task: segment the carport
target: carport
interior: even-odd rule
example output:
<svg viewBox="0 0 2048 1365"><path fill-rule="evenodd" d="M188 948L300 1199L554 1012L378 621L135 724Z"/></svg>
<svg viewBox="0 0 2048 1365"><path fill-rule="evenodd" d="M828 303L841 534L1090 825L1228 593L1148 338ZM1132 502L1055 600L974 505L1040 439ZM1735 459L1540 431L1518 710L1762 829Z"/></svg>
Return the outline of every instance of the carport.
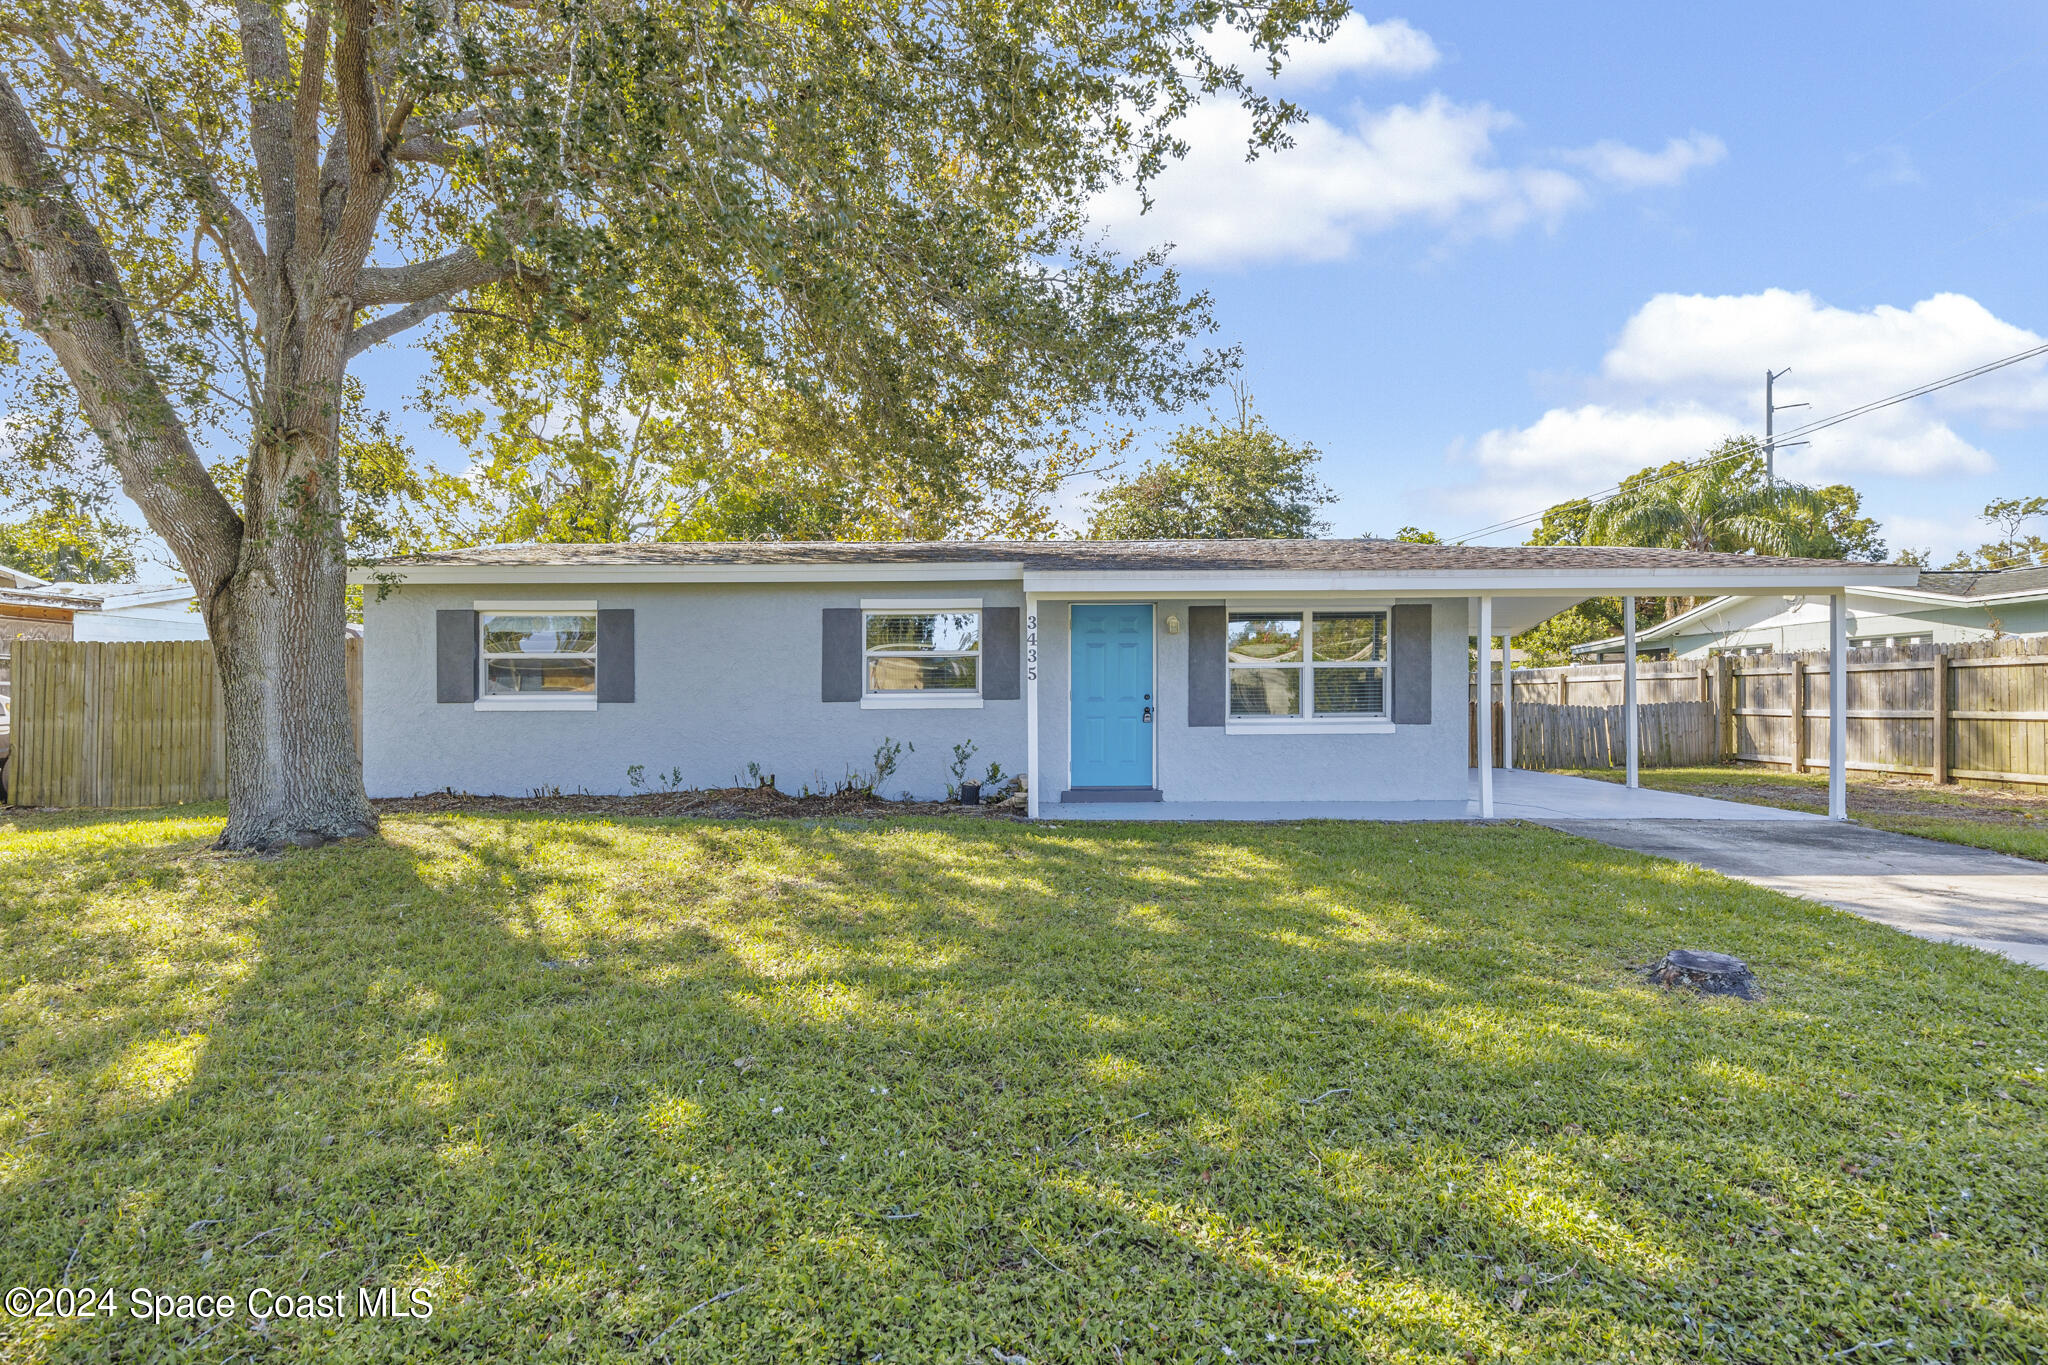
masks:
<svg viewBox="0 0 2048 1365"><path fill-rule="evenodd" d="M1563 573L1555 585L1535 584L1475 596L1472 611L1478 645L1478 696L1489 699L1507 664L1507 652L1513 637L1592 597L1620 597L1623 601L1625 788L1640 794L1636 606L1637 597L1711 597L1735 592L1765 596L1827 596L1830 612L1829 697L1846 696L1847 632L1846 587L1837 561L1814 561L1815 570L1834 570L1833 580L1816 593L1815 574L1783 567L1788 561L1764 560L1752 572L1735 567L1702 575L1700 582L1685 581L1682 570L1635 572L1636 582L1610 573L1595 576L1616 580L1595 592L1558 593L1567 584ZM1478 818L1495 818L1500 814L1502 778L1513 772L1512 729L1512 688L1504 688L1503 772L1499 775L1484 758L1493 754L1492 706L1477 706L1477 752L1483 757L1477 769L1475 805ZM1829 819L1846 821L1847 714L1844 706L1829 705ZM1856 565L1856 583L1910 584L1918 575L1912 566ZM1547 818L1640 818L1618 813L1612 816L1553 816ZM1525 570L1525 577L1544 578L1548 570Z"/></svg>

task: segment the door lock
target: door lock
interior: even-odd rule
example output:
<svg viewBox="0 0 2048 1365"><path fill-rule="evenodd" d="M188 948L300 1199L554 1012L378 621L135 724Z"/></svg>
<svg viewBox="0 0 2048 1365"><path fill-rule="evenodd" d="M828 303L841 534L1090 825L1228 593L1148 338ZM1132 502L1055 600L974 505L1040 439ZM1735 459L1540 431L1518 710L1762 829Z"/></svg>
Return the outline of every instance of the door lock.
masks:
<svg viewBox="0 0 2048 1365"><path fill-rule="evenodd" d="M1142 718L1142 722L1148 724L1152 723L1153 717L1153 708L1149 705L1144 708Z"/></svg>

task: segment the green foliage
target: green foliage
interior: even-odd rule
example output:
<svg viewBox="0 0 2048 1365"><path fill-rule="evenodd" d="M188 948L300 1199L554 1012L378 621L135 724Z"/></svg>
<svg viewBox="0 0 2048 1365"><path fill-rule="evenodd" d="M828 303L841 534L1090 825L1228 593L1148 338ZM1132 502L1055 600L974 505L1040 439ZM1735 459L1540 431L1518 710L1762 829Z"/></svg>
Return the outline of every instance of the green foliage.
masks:
<svg viewBox="0 0 2048 1365"><path fill-rule="evenodd" d="M1105 449L1070 429L1034 436L1021 389L1001 396L1003 438L965 437L944 460L906 461L886 431L823 419L817 407L773 397L768 387L706 353L680 361L640 345L601 343L567 330L536 338L495 317L467 317L431 344L440 363L421 394L436 423L476 457L465 514L477 541L935 539L963 535L1033 538L1054 529L1048 500L1067 474Z"/></svg>
<svg viewBox="0 0 2048 1365"><path fill-rule="evenodd" d="M0 822L0 1140L9 1154L4 1283L151 1286L191 1293L396 1286L434 1291L429 1320L238 1318L212 1329L190 1323L0 1319L7 1360L558 1360L714 1362L943 1361L1244 1361L1813 1362L1888 1338L1910 1359L2030 1360L2048 1335L2038 1246L2048 1215L2042 1079L2048 1000L2032 970L1692 869L1529 827L1020 825L990 820L731 822L386 813L383 840L261 860L208 855L221 821L202 812L19 816ZM1681 943L1728 949L1756 965L1768 994L1758 1005L1661 992L1627 969Z"/></svg>
<svg viewBox="0 0 2048 1365"><path fill-rule="evenodd" d="M2048 539L2024 530L2029 523L2048 515L2048 497L1996 498L1984 507L1979 518L1998 531L1998 539L1982 544L1977 550L1958 553L1944 568L1952 570L1992 570L2048 564Z"/></svg>
<svg viewBox="0 0 2048 1365"><path fill-rule="evenodd" d="M1876 538L1877 522L1860 515L1860 494L1845 484L1816 489L1781 481L1774 486L1767 482L1763 456L1750 438L1731 438L1697 462L1677 462L1641 471L1624 479L1613 496L1587 509L1579 543L1642 546L1815 558L1883 559L1886 547Z"/></svg>
<svg viewBox="0 0 2048 1365"><path fill-rule="evenodd" d="M15 363L0 368L0 529L0 563L52 581L106 582L133 578L139 532L117 515L118 490L110 470L97 458L94 441L77 416L76 404L63 377L48 365Z"/></svg>
<svg viewBox="0 0 2048 1365"><path fill-rule="evenodd" d="M1186 292L1160 252L1128 260L1103 249L1086 210L1111 183L1146 183L1185 149L1175 128L1198 100L1235 97L1251 115L1253 149L1279 144L1301 112L1212 55L1211 29L1241 32L1270 71L1349 12L1342 0L1286 0L1274 5L964 0L791 9L667 0L544 0L515 4L165 6L156 0L25 0L0 28L0 78L75 186L85 225L106 243L147 373L163 393L135 423L250 457L239 478L258 510L339 485L341 455L328 434L339 374L271 371L310 352L279 339L292 326L357 328L347 352L443 316L432 402L487 466L472 532L550 538L1044 534L1050 490L1082 462L1117 452L1132 419L1195 401L1229 372L1235 356L1202 346L1213 324L1207 297ZM316 506L289 533L400 546L416 528L335 518ZM216 506L202 498L162 501L165 538ZM262 429L311 396L318 409L274 441ZM309 468L265 454L305 441ZM7 330L0 351L12 356L27 331ZM326 179L293 186L302 166Z"/></svg>
<svg viewBox="0 0 2048 1365"><path fill-rule="evenodd" d="M1168 443L1169 459L1145 464L1135 475L1116 481L1097 493L1087 535L1098 540L1310 538L1326 533L1329 527L1316 516L1316 508L1336 500L1314 475L1321 456L1313 446L1293 444L1277 436L1253 410L1249 396L1239 390L1234 418L1182 429Z"/></svg>
<svg viewBox="0 0 2048 1365"><path fill-rule="evenodd" d="M1616 493L1605 501L1574 500L1549 507L1526 543L1533 545L1620 545L1819 558L1882 560L1887 552L1876 521L1861 514L1860 494L1848 484L1814 488L1783 482L1769 485L1761 452L1750 438L1730 438L1698 461L1644 468L1622 480ZM1594 599L1569 610L1516 639L1539 665L1567 662L1571 646L1622 632L1620 599ZM1696 605L1691 598L1638 599L1638 628L1657 624Z"/></svg>
<svg viewBox="0 0 2048 1365"><path fill-rule="evenodd" d="M0 564L52 581L107 582L134 578L136 531L123 523L104 517L46 508L20 521L0 522Z"/></svg>

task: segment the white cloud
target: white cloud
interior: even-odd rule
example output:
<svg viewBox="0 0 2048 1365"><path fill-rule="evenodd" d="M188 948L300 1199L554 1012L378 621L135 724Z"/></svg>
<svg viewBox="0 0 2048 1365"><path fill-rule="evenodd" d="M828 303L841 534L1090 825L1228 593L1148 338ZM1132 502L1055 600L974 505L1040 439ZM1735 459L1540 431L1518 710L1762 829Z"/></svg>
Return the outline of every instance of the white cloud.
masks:
<svg viewBox="0 0 2048 1365"><path fill-rule="evenodd" d="M1398 17L1373 24L1355 12L1346 16L1324 43L1297 42L1289 49L1278 84L1284 87L1317 88L1344 77L1413 76L1435 68L1441 56L1431 37ZM1235 64L1248 75L1262 75L1268 58L1254 52L1244 33L1226 27L1213 32L1206 45L1216 58Z"/></svg>
<svg viewBox="0 0 2048 1365"><path fill-rule="evenodd" d="M1109 224L1112 237L1134 248L1165 240L1175 243L1177 262L1202 265L1241 264L1271 259L1328 260L1345 257L1360 236L1416 220L1462 233L1505 235L1534 222L1551 226L1585 198L1584 187L1572 176L1548 167L1504 167L1497 163L1493 138L1515 120L1485 104L1461 105L1434 94L1419 104L1362 113L1347 127L1315 115L1292 130L1295 146L1245 161L1252 120L1236 105L1216 103L1196 107L1182 130L1192 149L1185 159L1170 165L1155 186L1153 213L1138 218L1126 193L1106 196L1097 203L1095 217Z"/></svg>
<svg viewBox="0 0 2048 1365"><path fill-rule="evenodd" d="M1677 184L1694 169L1721 161L1727 152L1720 139L1698 132L1651 152L1613 141L1506 165L1497 141L1518 122L1486 102L1461 103L1436 92L1417 102L1314 113L1288 130L1294 145L1248 158L1253 122L1232 98L1220 97L1197 106L1178 129L1190 149L1152 184L1153 211L1141 215L1139 197L1127 186L1107 190L1090 208L1115 244L1134 251L1170 241L1181 264L1217 266L1280 260L1341 260L1365 236L1417 223L1454 237L1505 236L1531 226L1554 229L1566 214L1589 200L1591 184L1624 190ZM1293 99L1345 79L1419 74L1436 66L1441 57L1430 36L1398 18L1372 23L1353 13L1321 44L1296 44L1277 81L1264 77L1264 61L1240 32L1225 27L1207 38L1210 54L1241 69L1260 87Z"/></svg>
<svg viewBox="0 0 2048 1365"><path fill-rule="evenodd" d="M1921 184L1923 178L1909 150L1900 144L1885 144L1848 157L1849 166L1863 168L1863 183L1869 188L1887 188Z"/></svg>
<svg viewBox="0 0 2048 1365"><path fill-rule="evenodd" d="M1761 404L1761 369L1792 367L1779 396L1815 404L1801 419L1846 408L2042 344L2042 336L1998 318L1971 297L1938 293L1906 309L1885 305L1861 311L1826 306L1807 293L1775 289L1756 294L1712 296L1665 294L1654 297L1630 319L1602 363L1602 376L1609 386L1648 395L1680 391L1757 412ZM2037 361L1958 386L1916 403L1913 412L1970 413L2004 425L2029 424L2048 416L2048 371Z"/></svg>
<svg viewBox="0 0 2048 1365"><path fill-rule="evenodd" d="M1726 158L1726 146L1719 137L1695 132L1690 137L1669 139L1661 151L1645 151L1614 140L1602 140L1589 147L1563 153L1564 161L1582 168L1602 182L1624 189L1668 187L1680 184L1693 169L1715 165Z"/></svg>
<svg viewBox="0 0 2048 1365"><path fill-rule="evenodd" d="M1564 499L1595 493L1645 465L1699 456L1725 436L1761 432L1762 369L1792 369L1778 385L1777 401L1811 404L1779 415L1780 431L2042 344L2042 337L1998 318L1970 297L1943 293L1906 308L1883 306L1861 311L1829 307L1803 291L1770 290L1742 296L1656 295L1628 320L1590 385L1595 401L1552 409L1525 426L1492 430L1452 454L1478 474L1469 484L1447 492L1443 502L1478 521L1527 513ZM1880 475L1929 480L1988 473L1996 463L1952 425L1965 419L2008 428L2048 423L2048 363L2036 360L1815 433L1808 446L1780 451L1778 468L1787 477L1805 481L1863 481Z"/></svg>

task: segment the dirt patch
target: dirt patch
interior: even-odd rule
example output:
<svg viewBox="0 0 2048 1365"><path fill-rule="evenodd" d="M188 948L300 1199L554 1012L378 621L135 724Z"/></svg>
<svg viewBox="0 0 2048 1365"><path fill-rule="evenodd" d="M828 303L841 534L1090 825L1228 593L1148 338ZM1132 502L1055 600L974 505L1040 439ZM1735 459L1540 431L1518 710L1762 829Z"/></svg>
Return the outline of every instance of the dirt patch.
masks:
<svg viewBox="0 0 2048 1365"><path fill-rule="evenodd" d="M440 793L404 798L380 798L371 803L379 812L425 814L545 813L654 818L767 819L841 818L874 819L912 815L946 815L979 819L1020 820L1026 817L1023 799L971 807L951 802L893 801L860 792L794 797L770 787L740 787L699 789L616 796L581 794L511 797Z"/></svg>
<svg viewBox="0 0 2048 1365"><path fill-rule="evenodd" d="M1857 778L1848 785L1849 814L1933 817L1993 825L2030 826L2048 821L2048 793L1933 786L1925 782L1888 778ZM1733 776L1726 782L1686 783L1680 790L1692 795L1820 812L1827 808L1825 788L1804 788L1765 782L1748 782Z"/></svg>

